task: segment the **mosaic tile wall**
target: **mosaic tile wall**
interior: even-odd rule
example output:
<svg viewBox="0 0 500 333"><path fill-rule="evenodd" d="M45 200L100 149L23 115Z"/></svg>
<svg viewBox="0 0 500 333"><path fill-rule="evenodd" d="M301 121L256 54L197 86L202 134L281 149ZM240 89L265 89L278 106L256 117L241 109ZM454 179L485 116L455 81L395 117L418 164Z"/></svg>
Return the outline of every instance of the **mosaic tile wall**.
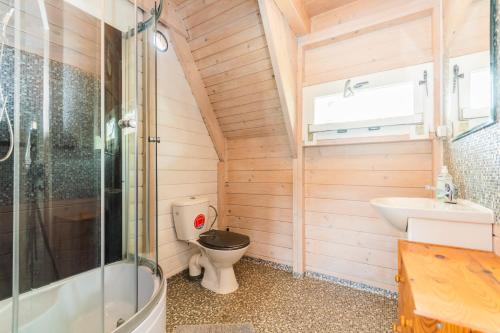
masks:
<svg viewBox="0 0 500 333"><path fill-rule="evenodd" d="M43 93L43 57L23 52L21 52L21 78L20 165L21 192L26 189L30 170L36 169L39 174L47 174L51 179L44 179L45 184L51 182L50 199L57 200L94 197L100 193L99 181L100 169L100 152L94 149L94 135L101 130L97 126L100 115L100 86L97 78L74 67L54 61L50 61L49 80L50 86L48 140L42 135ZM14 98L14 50L6 46L1 69L1 82L4 95L7 99L7 112L12 123L14 112L13 102ZM12 206L12 187L13 157L0 164L0 206ZM0 124L0 156L4 156L8 146L9 138L5 118ZM37 122L37 130L30 133L32 122ZM28 142L31 146L31 154L25 153ZM20 195L22 201L27 200L30 196Z"/></svg>
<svg viewBox="0 0 500 333"><path fill-rule="evenodd" d="M459 197L467 199L476 202L494 210L496 214L497 223L500 223L500 122L496 124L472 134L455 142L447 142L444 146L444 159L445 163L449 168L455 182L459 188Z"/></svg>

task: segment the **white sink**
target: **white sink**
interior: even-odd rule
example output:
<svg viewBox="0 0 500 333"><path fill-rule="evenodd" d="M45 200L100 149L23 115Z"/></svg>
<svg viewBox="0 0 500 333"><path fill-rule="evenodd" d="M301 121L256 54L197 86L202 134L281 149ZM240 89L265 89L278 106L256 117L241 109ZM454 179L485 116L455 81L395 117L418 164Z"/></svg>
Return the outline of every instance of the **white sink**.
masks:
<svg viewBox="0 0 500 333"><path fill-rule="evenodd" d="M470 223L483 223L490 224L494 223L494 216L493 211L472 202L465 200L458 200L457 204L444 203L434 199L426 198L390 197L378 198L370 200L371 204L392 226L401 231L407 231L408 218L416 218L434 220L448 221Z"/></svg>

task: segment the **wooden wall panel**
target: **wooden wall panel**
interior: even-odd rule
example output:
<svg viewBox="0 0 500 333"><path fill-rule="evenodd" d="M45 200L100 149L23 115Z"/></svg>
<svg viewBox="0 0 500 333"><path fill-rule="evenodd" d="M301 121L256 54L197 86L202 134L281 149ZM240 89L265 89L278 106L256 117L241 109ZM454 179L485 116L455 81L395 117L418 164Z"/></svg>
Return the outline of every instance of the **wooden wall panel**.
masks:
<svg viewBox="0 0 500 333"><path fill-rule="evenodd" d="M333 6L311 18L311 31L315 32L326 29L332 26L350 21L358 20L362 20L377 12L382 12L388 9L400 6L402 2L417 2L421 0L411 0L407 1L395 0L337 0L337 2L344 2L343 6ZM320 0L310 0L313 1L322 1Z"/></svg>
<svg viewBox="0 0 500 333"><path fill-rule="evenodd" d="M257 0L189 0L178 4L177 13L182 19L189 35L188 43L222 130L226 138L270 136L286 134L279 98Z"/></svg>
<svg viewBox="0 0 500 333"><path fill-rule="evenodd" d="M426 17L382 29L313 49L306 50L305 55L304 85L311 85L334 81L381 71L433 61L431 25L431 17Z"/></svg>
<svg viewBox="0 0 500 333"><path fill-rule="evenodd" d="M345 6L357 0L303 0L306 10L310 17L313 17L334 9L338 7Z"/></svg>
<svg viewBox="0 0 500 333"><path fill-rule="evenodd" d="M172 202L178 199L193 196L204 196L209 198L212 205L217 206L217 166L219 160L197 105L176 55L175 50L171 49L166 53L158 53L158 129L161 142L158 148L159 218L159 257L160 263L167 277L172 275L186 268L191 254L199 250L191 245L177 240L172 218L171 209ZM175 49L175 44L170 46Z"/></svg>
<svg viewBox="0 0 500 333"><path fill-rule="evenodd" d="M430 140L415 142L381 143L305 148L305 182L306 269L387 289L395 290L393 279L397 266L397 239L406 237L404 233L399 232L383 221L369 203L372 198L390 196L429 197L433 194L424 190L424 185L432 183L432 148Z"/></svg>
<svg viewBox="0 0 500 333"><path fill-rule="evenodd" d="M487 51L490 47L490 36L489 32L490 20L490 1L485 0L473 1L466 9L462 17L457 27L447 26L454 24L449 19L445 17L444 23L446 42L448 46L447 52L449 57L456 57L472 53ZM456 6L457 4L451 0L444 3L450 6ZM459 15L459 13L453 13L446 12L446 14L453 15Z"/></svg>
<svg viewBox="0 0 500 333"><path fill-rule="evenodd" d="M225 226L236 232L248 235L251 239L251 245L247 255L290 265L292 260L292 161L287 136L279 136L259 138L244 138L228 140L227 163L227 181L225 185L226 197Z"/></svg>

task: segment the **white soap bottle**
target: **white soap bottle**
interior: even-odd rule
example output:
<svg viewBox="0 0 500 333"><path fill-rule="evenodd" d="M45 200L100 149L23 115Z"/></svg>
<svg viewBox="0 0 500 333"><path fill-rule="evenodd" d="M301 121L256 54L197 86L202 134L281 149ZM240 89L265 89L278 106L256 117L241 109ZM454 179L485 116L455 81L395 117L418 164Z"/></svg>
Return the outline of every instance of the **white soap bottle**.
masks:
<svg viewBox="0 0 500 333"><path fill-rule="evenodd" d="M446 193L445 184L452 184L453 182L452 176L449 174L447 166L442 166L441 171L437 178L436 191L436 199L441 201L445 201L446 199Z"/></svg>

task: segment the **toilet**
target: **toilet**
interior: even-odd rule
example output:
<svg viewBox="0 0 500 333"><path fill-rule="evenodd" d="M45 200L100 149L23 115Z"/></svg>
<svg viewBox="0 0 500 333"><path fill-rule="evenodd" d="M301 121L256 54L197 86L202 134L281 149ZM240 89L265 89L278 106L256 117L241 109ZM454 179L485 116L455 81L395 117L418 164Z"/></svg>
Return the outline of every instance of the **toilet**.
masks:
<svg viewBox="0 0 500 333"><path fill-rule="evenodd" d="M192 278L202 275L202 267L204 270L203 277L201 282L202 286L218 294L226 294L231 293L237 290L239 286L234 273L233 265L240 260L250 245L250 240L248 236L228 231L212 230L208 230L213 222L208 219L209 203L209 198L191 197L191 198L174 202L172 204L174 224L178 240L185 241L196 246L200 249L200 253L194 254L189 261L189 274Z"/></svg>

